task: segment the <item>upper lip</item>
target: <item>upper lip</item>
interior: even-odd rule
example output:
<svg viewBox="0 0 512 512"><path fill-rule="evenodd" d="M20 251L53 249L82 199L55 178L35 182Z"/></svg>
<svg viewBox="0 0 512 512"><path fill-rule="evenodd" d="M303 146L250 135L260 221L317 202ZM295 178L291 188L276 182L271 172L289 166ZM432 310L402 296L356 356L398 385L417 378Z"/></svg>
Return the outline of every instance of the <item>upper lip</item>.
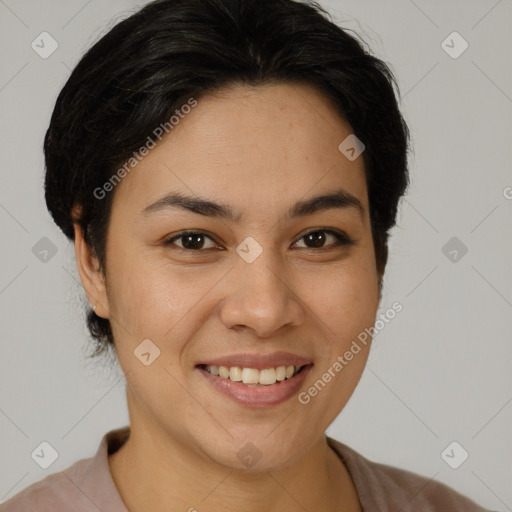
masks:
<svg viewBox="0 0 512 512"><path fill-rule="evenodd" d="M268 368L273 368L281 366L303 366L312 363L311 360L292 353L280 351L266 354L261 354L239 353L200 361L197 365L223 366L230 367L239 367L252 368L260 370Z"/></svg>

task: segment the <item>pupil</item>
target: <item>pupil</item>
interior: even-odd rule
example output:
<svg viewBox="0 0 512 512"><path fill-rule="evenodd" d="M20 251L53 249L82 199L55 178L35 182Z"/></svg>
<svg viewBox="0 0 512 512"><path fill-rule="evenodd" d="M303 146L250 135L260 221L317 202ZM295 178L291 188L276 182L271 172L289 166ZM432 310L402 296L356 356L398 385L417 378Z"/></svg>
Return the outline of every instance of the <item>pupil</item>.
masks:
<svg viewBox="0 0 512 512"><path fill-rule="evenodd" d="M315 232L307 234L307 240L308 238L310 242L312 242L314 247L322 247L322 246L325 241L325 237L324 233L319 231L320 232Z"/></svg>
<svg viewBox="0 0 512 512"><path fill-rule="evenodd" d="M202 246L202 240L200 241L197 240L202 238L202 234L191 234L187 235L184 235L184 237L185 243L183 244L185 248L190 249L200 249Z"/></svg>
<svg viewBox="0 0 512 512"><path fill-rule="evenodd" d="M190 234L183 236L185 243L183 244L185 248L190 249L199 249L203 246L202 234ZM314 247L322 247L325 242L325 236L323 232L319 231L310 233L306 237L309 243Z"/></svg>

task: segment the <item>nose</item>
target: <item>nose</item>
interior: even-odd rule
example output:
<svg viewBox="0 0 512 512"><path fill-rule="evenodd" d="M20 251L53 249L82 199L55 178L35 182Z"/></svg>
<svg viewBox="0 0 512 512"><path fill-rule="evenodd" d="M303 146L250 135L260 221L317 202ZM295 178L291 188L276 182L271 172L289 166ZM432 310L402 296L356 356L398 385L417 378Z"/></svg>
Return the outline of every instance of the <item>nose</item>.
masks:
<svg viewBox="0 0 512 512"><path fill-rule="evenodd" d="M241 259L235 263L235 267L229 274L228 290L220 311L220 316L223 323L227 328L237 330L251 330L255 336L262 338L272 337L278 330L288 326L297 326L302 323L304 316L304 306L300 297L294 287L294 280L291 272L284 272L282 264L278 264L272 256L263 256L271 252L265 250L254 262L248 263Z"/></svg>

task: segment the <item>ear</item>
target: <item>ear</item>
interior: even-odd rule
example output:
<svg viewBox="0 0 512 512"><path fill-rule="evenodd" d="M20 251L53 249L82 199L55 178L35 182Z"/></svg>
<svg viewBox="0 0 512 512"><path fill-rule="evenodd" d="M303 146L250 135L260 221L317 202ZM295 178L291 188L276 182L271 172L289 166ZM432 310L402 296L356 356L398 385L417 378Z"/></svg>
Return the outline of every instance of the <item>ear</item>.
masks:
<svg viewBox="0 0 512 512"><path fill-rule="evenodd" d="M78 272L80 276L81 282L91 306L95 307L95 314L104 318L109 318L109 309L104 276L99 264L97 258L93 256L90 248L84 239L81 227L76 221L74 227L75 239L74 243L75 247L75 254Z"/></svg>

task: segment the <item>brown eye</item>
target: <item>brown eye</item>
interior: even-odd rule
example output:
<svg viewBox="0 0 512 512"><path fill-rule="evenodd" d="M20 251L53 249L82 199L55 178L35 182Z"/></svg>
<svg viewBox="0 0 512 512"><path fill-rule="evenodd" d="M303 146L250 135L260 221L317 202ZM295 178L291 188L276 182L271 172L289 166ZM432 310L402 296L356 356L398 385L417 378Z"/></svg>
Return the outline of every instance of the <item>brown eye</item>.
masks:
<svg viewBox="0 0 512 512"><path fill-rule="evenodd" d="M316 230L306 233L300 240L304 239L307 248L312 249L321 249L335 247L342 245L353 245L355 242L349 237L343 233L332 230L323 229L321 230ZM324 245L329 235L337 241L334 244Z"/></svg>
<svg viewBox="0 0 512 512"><path fill-rule="evenodd" d="M206 247L206 249L210 249L215 247L215 244L212 238L202 232L183 232L165 241L163 244L167 246L172 245L176 245L174 242L178 240L181 241L182 245L177 245L177 249L192 251L200 251L205 248L205 240L208 239L213 242L213 247Z"/></svg>

